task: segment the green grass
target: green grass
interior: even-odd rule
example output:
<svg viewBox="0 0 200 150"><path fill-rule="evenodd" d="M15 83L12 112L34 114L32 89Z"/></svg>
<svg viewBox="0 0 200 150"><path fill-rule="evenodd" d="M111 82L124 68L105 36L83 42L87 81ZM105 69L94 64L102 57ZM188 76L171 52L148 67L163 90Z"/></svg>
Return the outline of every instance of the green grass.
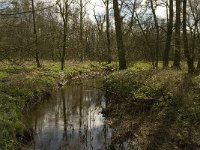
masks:
<svg viewBox="0 0 200 150"><path fill-rule="evenodd" d="M16 144L15 134L17 130L21 130L23 127L21 120L21 114L20 110L21 110L20 106L22 106L21 103L21 101L16 98L14 98L5 94L0 94L0 115L0 125L1 129L0 136L1 141L0 142L0 148L2 149L6 149L11 150L9 149L14 149Z"/></svg>
<svg viewBox="0 0 200 150"><path fill-rule="evenodd" d="M174 114L178 123L185 124L200 124L200 76L195 77L187 75L185 70L179 70L181 71L171 69L165 70L160 69L156 71L151 69L151 64L147 62L136 62L125 71L121 71L115 72L107 76L104 81L104 85L106 89L111 93L110 95L113 103L115 104L132 103L136 100L157 100L157 102L153 104L151 111L158 113L163 112L163 111L167 114Z"/></svg>
<svg viewBox="0 0 200 150"><path fill-rule="evenodd" d="M0 79L2 79L8 77L10 75L6 72L2 71L0 71Z"/></svg>
<svg viewBox="0 0 200 150"><path fill-rule="evenodd" d="M45 61L42 68L36 68L34 64L28 63L24 66L20 66L7 64L0 64L0 131L1 129L0 136L0 149L6 150L10 150L15 149L17 144L17 140L15 137L16 132L22 131L25 127L22 120L22 113L27 103L34 99L39 97L46 93L52 92L53 87L55 87L57 80L61 79L63 80L69 78L76 75L85 74L93 72L101 72L108 67L113 67L115 64L110 64L108 65L104 63L102 64L95 62L90 62L90 61L82 63L78 62L66 62L65 68L62 72L60 69L60 63L48 61Z"/></svg>

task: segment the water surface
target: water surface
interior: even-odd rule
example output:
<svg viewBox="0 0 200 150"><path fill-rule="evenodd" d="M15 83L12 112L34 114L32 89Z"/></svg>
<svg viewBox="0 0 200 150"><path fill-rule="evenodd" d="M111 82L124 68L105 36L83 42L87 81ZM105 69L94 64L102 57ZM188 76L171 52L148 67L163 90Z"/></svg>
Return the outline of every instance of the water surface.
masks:
<svg viewBox="0 0 200 150"><path fill-rule="evenodd" d="M31 113L30 117L26 116L26 121L35 131L35 135L34 140L30 146L26 149L39 150L105 150L109 149L111 142L112 131L104 122L104 118L101 113L102 108L105 107L104 97L104 93L99 89L100 85L99 81L93 80L84 81L82 84L73 85L69 85L54 92L53 93L50 98L46 99L44 103L37 107L36 110Z"/></svg>

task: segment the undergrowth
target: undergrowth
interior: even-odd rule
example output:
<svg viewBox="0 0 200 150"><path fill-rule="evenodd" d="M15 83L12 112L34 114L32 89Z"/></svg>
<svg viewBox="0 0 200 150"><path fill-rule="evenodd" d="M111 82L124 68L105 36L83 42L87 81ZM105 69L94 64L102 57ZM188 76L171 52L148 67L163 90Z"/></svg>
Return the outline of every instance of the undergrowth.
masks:
<svg viewBox="0 0 200 150"><path fill-rule="evenodd" d="M6 150L10 150L15 149L18 144L16 137L16 132L22 132L25 127L22 120L23 111L27 106L27 104L33 100L38 99L43 95L50 92L55 86L56 82L60 79L69 79L76 75L85 74L93 72L103 72L106 68L115 66L115 64L107 65L106 63L100 64L96 62L86 62L82 63L74 62L67 62L64 70L62 72L60 69L60 64L55 62L48 61L43 63L43 68L37 68L31 64L27 64L23 66L12 65L8 64L0 64L0 131L0 149Z"/></svg>
<svg viewBox="0 0 200 150"><path fill-rule="evenodd" d="M181 125L196 125L200 124L200 76L195 76L195 77L187 75L184 71L179 71L171 69L167 70L152 70L150 63L142 62L138 62L128 69L124 71L115 72L107 76L104 81L104 85L106 90L109 95L110 103L120 105L126 103L131 105L135 103L143 102L148 102L152 101L151 113L157 113L159 117L159 115L163 115L163 112L168 117L172 117Z"/></svg>

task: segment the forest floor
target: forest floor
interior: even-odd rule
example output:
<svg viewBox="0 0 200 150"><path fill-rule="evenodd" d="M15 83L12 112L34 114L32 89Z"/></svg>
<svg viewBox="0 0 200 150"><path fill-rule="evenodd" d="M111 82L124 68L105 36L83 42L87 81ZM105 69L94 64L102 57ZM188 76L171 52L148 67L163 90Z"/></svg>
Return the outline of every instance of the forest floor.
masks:
<svg viewBox="0 0 200 150"><path fill-rule="evenodd" d="M104 87L107 94L107 108L103 112L107 119L107 123L114 129L112 138L113 142L121 144L128 141L130 142L134 149L143 149L153 150L157 149L164 150L174 149L187 150L200 149L200 76L189 76L184 70L180 71L170 69L165 71L163 70L152 71L150 63L138 62L128 69L124 71L115 72L107 76L104 81Z"/></svg>
<svg viewBox="0 0 200 150"><path fill-rule="evenodd" d="M29 62L22 66L13 65L7 64L0 64L0 131L0 149L14 149L19 143L19 139L23 140L23 134L31 135L31 131L25 131L30 133L24 133L26 128L22 120L23 113L27 113L29 111L34 108L34 106L42 100L42 97L49 95L54 88L65 84L73 79L77 79L84 78L88 76L95 76L100 74L103 72L110 71L115 64L108 65L95 62L86 62L82 63L78 62L67 62L64 70L62 72L60 69L60 64L58 63L46 61L41 68L36 68L34 64Z"/></svg>

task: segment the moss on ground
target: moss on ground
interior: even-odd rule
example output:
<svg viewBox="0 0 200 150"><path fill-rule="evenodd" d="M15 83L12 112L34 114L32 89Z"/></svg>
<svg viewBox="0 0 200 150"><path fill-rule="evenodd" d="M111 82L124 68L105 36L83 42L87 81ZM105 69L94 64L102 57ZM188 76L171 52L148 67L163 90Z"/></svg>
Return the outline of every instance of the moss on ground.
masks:
<svg viewBox="0 0 200 150"><path fill-rule="evenodd" d="M104 112L107 116L110 116L108 120L114 128L118 131L122 130L122 133L116 133L116 138L120 138L120 135L126 135L121 128L130 128L132 123L138 125L142 121L141 127L137 128L139 133L138 134L148 129L149 130L146 134L154 135L148 141L144 142L148 135L141 136L143 140L138 143L149 146L153 139L161 140L160 136L156 137L158 133L170 143L170 137L164 135L170 133L174 143L179 143L180 137L177 137L180 132L180 135L186 131L188 132L192 130L191 136L197 133L199 133L200 117L200 76L190 76L184 71L179 71L170 69L168 70L151 70L150 64L145 62L138 62L128 69L124 71L115 72L107 76L104 81L104 86L109 96L108 98L109 102L108 107ZM189 145L192 146L196 145L200 146L200 139L191 137ZM187 136L182 136L182 144L187 144L189 137ZM133 134L137 133L134 129ZM162 129L163 133L159 133ZM157 146L155 142L153 146ZM151 147L143 147L144 149ZM163 143L157 143L158 145Z"/></svg>
<svg viewBox="0 0 200 150"><path fill-rule="evenodd" d="M23 124L22 119L23 111L38 102L39 98L40 97L48 93L50 93L59 80L60 81L68 80L77 75L88 74L94 72L103 72L105 69L115 65L114 64L108 65L104 64L100 64L96 62L86 62L82 63L74 62L67 62L64 70L62 72L60 69L60 63L49 62L44 62L43 68L37 68L33 65L29 63L23 66L12 65L8 64L0 64L0 131L1 129L0 136L0 149L9 150L15 149L18 144L16 137L16 133L22 132L24 128L26 128Z"/></svg>

